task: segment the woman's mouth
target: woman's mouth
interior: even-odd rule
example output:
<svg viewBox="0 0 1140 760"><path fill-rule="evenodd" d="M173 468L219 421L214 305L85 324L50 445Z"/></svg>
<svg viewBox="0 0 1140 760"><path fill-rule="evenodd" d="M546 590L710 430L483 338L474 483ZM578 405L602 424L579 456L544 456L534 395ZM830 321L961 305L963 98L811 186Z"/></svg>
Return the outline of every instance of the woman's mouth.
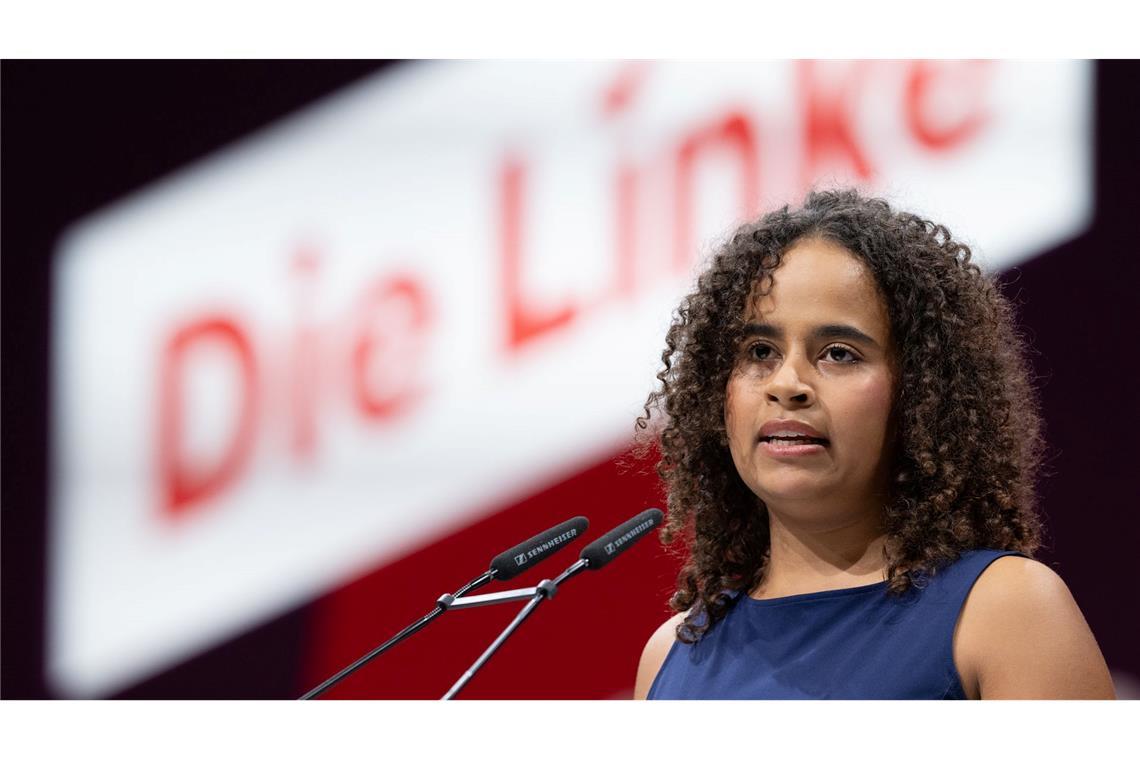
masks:
<svg viewBox="0 0 1140 760"><path fill-rule="evenodd" d="M818 429L805 421L787 418L770 420L762 425L758 432L758 444L765 453L775 458L782 459L816 455L823 453L830 444L830 440L822 435Z"/></svg>
<svg viewBox="0 0 1140 760"><path fill-rule="evenodd" d="M823 453L830 443L827 439L804 436L762 436L760 440L760 447L766 454L778 458L792 458Z"/></svg>

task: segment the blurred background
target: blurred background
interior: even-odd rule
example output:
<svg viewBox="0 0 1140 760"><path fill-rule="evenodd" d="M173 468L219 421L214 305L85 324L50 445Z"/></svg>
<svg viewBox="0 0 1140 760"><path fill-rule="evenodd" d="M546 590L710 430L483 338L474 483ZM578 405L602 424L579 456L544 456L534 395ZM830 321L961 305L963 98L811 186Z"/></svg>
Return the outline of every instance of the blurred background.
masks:
<svg viewBox="0 0 1140 760"><path fill-rule="evenodd" d="M853 183L948 225L1003 282L1033 349L1050 450L1041 496L1049 536L1040 557L1067 581L1098 639L1122 698L1140 695L1134 548L1140 502L1132 473L1140 359L1134 350L1140 66L1132 62L777 61L727 64L663 62L4 61L3 66L3 292L2 697L7 698L295 698L432 608L435 599L476 577L497 553L575 514L591 519L589 539L663 499L649 461L630 457L633 424L650 389L671 312L710 250L741 220L802 196L808 187ZM679 561L651 538L600 572L574 579L520 629L462 693L465 698L628 698L643 642L664 618ZM454 612L331 690L329 698L439 698L517 612L505 605ZM504 586L531 585L570 564L580 544Z"/></svg>

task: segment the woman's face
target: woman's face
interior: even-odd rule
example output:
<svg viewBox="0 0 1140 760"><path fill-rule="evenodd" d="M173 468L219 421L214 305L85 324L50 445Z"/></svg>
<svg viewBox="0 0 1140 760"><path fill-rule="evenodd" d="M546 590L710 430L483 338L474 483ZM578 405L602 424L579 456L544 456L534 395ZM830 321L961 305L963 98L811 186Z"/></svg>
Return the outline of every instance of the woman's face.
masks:
<svg viewBox="0 0 1140 760"><path fill-rule="evenodd" d="M775 273L770 293L752 303L746 313L746 337L738 349L737 364L727 384L725 418L731 456L745 484L772 509L811 522L838 520L881 504L888 475L893 374L889 315L872 276L861 261L836 243L810 237L792 245Z"/></svg>

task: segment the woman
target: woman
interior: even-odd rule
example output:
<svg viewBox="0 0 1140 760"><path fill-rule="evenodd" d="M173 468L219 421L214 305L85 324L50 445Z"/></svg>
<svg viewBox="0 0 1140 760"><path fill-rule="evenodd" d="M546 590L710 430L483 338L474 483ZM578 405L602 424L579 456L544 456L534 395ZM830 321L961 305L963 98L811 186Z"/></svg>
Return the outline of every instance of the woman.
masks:
<svg viewBox="0 0 1140 760"><path fill-rule="evenodd" d="M679 310L666 338L660 389L651 395L638 425L645 430L654 409L665 411L658 470L670 494L663 541L682 540L687 556L670 605L680 612L654 632L643 652L634 693L639 698L1114 698L1105 659L1066 585L1052 570L1030 558L1041 537L1032 490L1043 444L1027 367L1008 303L945 228L849 190L811 193L802 209L777 211L739 229L715 256Z"/></svg>

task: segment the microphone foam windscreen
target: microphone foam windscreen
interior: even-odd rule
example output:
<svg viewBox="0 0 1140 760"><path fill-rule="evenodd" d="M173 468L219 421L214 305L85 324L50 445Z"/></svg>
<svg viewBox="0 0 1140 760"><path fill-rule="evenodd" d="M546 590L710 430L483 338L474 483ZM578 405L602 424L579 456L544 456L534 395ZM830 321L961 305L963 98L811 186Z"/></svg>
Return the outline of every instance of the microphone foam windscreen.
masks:
<svg viewBox="0 0 1140 760"><path fill-rule="evenodd" d="M587 560L589 569L596 570L607 564L659 525L663 519L662 511L654 508L645 511L616 527L584 548L579 557Z"/></svg>
<svg viewBox="0 0 1140 760"><path fill-rule="evenodd" d="M490 569L495 571L495 580L506 580L510 579L557 552L572 541L584 535L589 523L585 517L578 516L553 527L534 537L498 555L491 561Z"/></svg>

